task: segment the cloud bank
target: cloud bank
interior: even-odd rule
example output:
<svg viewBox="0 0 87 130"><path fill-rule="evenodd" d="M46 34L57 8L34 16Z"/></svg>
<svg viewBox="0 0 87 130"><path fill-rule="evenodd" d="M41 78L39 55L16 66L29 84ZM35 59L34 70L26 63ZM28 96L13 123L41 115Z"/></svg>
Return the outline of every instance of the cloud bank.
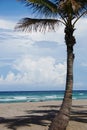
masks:
<svg viewBox="0 0 87 130"><path fill-rule="evenodd" d="M47 87L45 86L50 86L54 88L54 86L58 86L58 89L61 85L63 89L65 83L66 69L66 50L64 40L64 27L60 26L57 32L50 32L45 34L37 32L37 33L34 32L31 34L19 32L14 31L14 27L16 24L16 22L4 20L5 19L0 19L0 69L0 85L8 85L6 84L13 85L17 85L17 84L21 85L25 84L29 86L29 88L32 88L32 86L36 86L40 85ZM87 20L84 18L77 23L76 27L75 36L76 34L77 43L75 47L76 60L75 60L78 67L76 68L76 64L75 67L75 72L76 74L78 68L79 68L79 76L78 74L76 78L77 80L81 73L80 72L82 69L82 63L84 63L83 67L87 68L85 67L87 66L87 62L86 58L81 55L86 55L86 50L87 46L86 42L87 26L86 27ZM80 81L75 80L75 84L82 84L81 80L86 77L82 76ZM82 28L81 23L84 23Z"/></svg>
<svg viewBox="0 0 87 130"><path fill-rule="evenodd" d="M28 56L24 57L21 57L23 58L16 60L14 64L13 65L13 69L17 71L17 73L16 74L11 71L10 70L5 78L3 78L3 74L0 78L0 84L24 84L33 85L38 84L36 85L40 85L44 86L42 85L58 86L63 85L65 81L66 70L66 66L65 62L63 63L56 63L56 60L54 58L50 57L42 57L38 59L33 59Z"/></svg>

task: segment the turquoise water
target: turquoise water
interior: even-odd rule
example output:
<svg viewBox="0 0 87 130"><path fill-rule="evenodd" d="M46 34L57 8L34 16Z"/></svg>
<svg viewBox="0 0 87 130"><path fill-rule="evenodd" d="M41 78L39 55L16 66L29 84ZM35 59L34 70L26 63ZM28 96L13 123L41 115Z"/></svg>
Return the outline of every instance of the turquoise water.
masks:
<svg viewBox="0 0 87 130"><path fill-rule="evenodd" d="M8 91L9 92L0 92L0 103L9 103L24 102L34 102L45 101L58 100L62 100L64 96L64 91L16 91L12 92ZM79 91L73 91L73 99L77 100L80 99L87 99L87 90L81 90Z"/></svg>

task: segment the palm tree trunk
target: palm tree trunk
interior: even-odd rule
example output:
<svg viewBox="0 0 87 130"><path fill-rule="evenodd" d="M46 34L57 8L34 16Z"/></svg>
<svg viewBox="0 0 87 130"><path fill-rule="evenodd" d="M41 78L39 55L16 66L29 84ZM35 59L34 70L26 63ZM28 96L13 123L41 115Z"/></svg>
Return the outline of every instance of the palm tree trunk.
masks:
<svg viewBox="0 0 87 130"><path fill-rule="evenodd" d="M73 62L74 60L73 47L75 43L75 39L73 35L74 29L69 27L69 26L65 28L65 39L67 47L67 69L66 84L66 88L63 101L60 109L58 114L56 115L49 128L49 130L66 130L66 128L69 122L70 114L72 103L72 96L73 80Z"/></svg>

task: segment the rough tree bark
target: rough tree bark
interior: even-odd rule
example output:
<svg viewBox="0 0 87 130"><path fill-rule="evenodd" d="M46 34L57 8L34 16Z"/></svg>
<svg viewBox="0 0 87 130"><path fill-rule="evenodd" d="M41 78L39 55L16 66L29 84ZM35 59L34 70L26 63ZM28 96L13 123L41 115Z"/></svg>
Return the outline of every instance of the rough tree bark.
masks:
<svg viewBox="0 0 87 130"><path fill-rule="evenodd" d="M66 130L66 128L69 122L70 114L72 103L72 97L73 81L73 62L74 60L73 47L75 43L75 39L73 35L74 30L73 26L68 24L68 26L66 26L65 31L65 40L67 48L67 68L66 83L66 87L63 101L60 109L57 115L56 115L49 128L49 130Z"/></svg>

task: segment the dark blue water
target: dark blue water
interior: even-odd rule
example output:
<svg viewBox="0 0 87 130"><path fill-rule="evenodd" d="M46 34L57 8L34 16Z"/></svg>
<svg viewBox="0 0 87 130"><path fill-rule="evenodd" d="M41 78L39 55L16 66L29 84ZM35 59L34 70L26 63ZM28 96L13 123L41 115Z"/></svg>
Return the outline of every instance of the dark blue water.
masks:
<svg viewBox="0 0 87 130"><path fill-rule="evenodd" d="M16 91L12 92L8 91L10 92L0 92L0 103L9 103L24 102L36 102L43 101L58 100L62 100L64 96L64 91ZM80 99L87 99L87 90L81 90L79 91L73 91L73 99L77 100Z"/></svg>

